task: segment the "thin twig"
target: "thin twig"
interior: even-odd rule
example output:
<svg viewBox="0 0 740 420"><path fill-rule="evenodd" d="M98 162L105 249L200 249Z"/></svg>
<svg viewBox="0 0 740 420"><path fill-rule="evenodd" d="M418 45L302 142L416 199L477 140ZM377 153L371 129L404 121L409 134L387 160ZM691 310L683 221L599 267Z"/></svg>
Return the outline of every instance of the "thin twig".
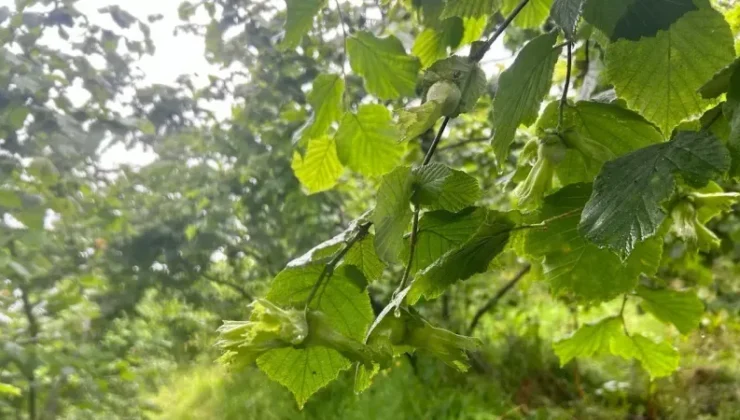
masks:
<svg viewBox="0 0 740 420"><path fill-rule="evenodd" d="M497 39L511 23L521 11L529 2L529 0L521 0L520 2L507 18L502 23L497 29L494 33L485 43L481 48L477 50L475 54L471 54L470 59L478 63L485 55Z"/></svg>
<svg viewBox="0 0 740 420"><path fill-rule="evenodd" d="M451 118L449 117L445 117L426 155L421 166L425 166L429 164L443 135L446 128Z"/></svg>
<svg viewBox="0 0 740 420"><path fill-rule="evenodd" d="M253 296L242 287L238 285L212 276L207 274L201 274L203 278L209 281L214 283L219 284L226 286L239 293L245 299L249 301L253 301Z"/></svg>
<svg viewBox="0 0 740 420"><path fill-rule="evenodd" d="M330 278L333 274L334 269L354 245L365 237L368 233L372 222L367 222L359 226L357 233L345 244L345 245L331 260L324 268L310 292L305 305L305 310L308 311L312 301L325 279Z"/></svg>
<svg viewBox="0 0 740 420"><path fill-rule="evenodd" d="M519 272L477 311L468 329L467 333L470 337L474 331L483 315L484 315L494 307L506 293L513 289L516 284L531 270L532 266L528 264L522 268Z"/></svg>
<svg viewBox="0 0 740 420"><path fill-rule="evenodd" d="M572 70L572 43L568 42L566 45L567 55L567 65L565 85L563 91L559 106L558 129L562 129L563 122L564 116L564 109L567 105L567 98L569 89Z"/></svg>
<svg viewBox="0 0 740 420"><path fill-rule="evenodd" d="M623 325L623 329L625 333L625 335L630 336L630 335L627 329L624 314L625 309L628 298L628 296L625 292L622 304L620 310L619 315L618 315L621 320Z"/></svg>

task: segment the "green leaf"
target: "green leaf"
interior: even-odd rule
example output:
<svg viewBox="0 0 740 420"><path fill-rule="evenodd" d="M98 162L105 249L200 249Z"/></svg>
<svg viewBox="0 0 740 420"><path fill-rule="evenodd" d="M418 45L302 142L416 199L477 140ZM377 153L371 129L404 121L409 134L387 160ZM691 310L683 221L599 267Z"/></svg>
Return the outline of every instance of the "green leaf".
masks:
<svg viewBox="0 0 740 420"><path fill-rule="evenodd" d="M374 318L368 295L365 289L364 278L361 272L355 266L341 265L335 269L331 277L325 278L323 284L312 301L310 307L319 311L326 315L332 327L345 336L360 342L364 339L365 332ZM289 267L280 272L273 281L266 299L280 306L290 306L302 309L310 293L326 266L324 263L313 263L304 266L296 267Z"/></svg>
<svg viewBox="0 0 740 420"><path fill-rule="evenodd" d="M610 345L613 337L622 334L622 322L620 318L616 317L611 317L600 320L596 323L583 325L574 333L569 337L560 340L553 343L553 350L560 360L561 367L576 357L589 357L595 355L608 354L610 350Z"/></svg>
<svg viewBox="0 0 740 420"><path fill-rule="evenodd" d="M386 100L396 99L403 96L410 96L414 95L420 64L418 59L407 54L398 37L390 36L383 38L378 38L369 32L359 31L347 39L347 48L350 64L354 72L360 75L364 78L367 90L381 99Z"/></svg>
<svg viewBox="0 0 740 420"><path fill-rule="evenodd" d="M665 212L660 206L672 196L676 187L676 176L680 175L685 182L696 188L706 185L712 178L717 177L729 169L730 159L728 151L717 138L707 132L680 132L672 141L647 147L606 163L594 183L593 193L582 214L579 230L584 237L601 247L606 247L617 253L624 259L631 253L637 244L654 235L665 218Z"/></svg>
<svg viewBox="0 0 740 420"><path fill-rule="evenodd" d="M385 265L377 256L374 245L375 239L374 235L369 234L350 249L344 259L345 264L355 266L362 271L366 278L370 281L379 280L383 272Z"/></svg>
<svg viewBox="0 0 740 420"><path fill-rule="evenodd" d="M633 41L625 39L610 44L607 50L606 63L607 80L613 84L619 97L625 99L629 108L633 109L657 125L666 136L682 121L700 115L713 105L716 101L702 99L696 91L720 69L734 58L733 38L728 25L721 14L713 10L701 10L686 14L666 31L659 31L655 37Z"/></svg>
<svg viewBox="0 0 740 420"><path fill-rule="evenodd" d="M460 46L464 46L480 40L484 32L488 22L488 16L481 16L483 17L474 18L472 17L463 19L464 28L463 37L460 43Z"/></svg>
<svg viewBox="0 0 740 420"><path fill-rule="evenodd" d="M319 13L327 4L327 0L285 0L287 7L287 15L285 25L285 36L283 40L280 44L280 48L285 50L296 48L299 44L302 38L312 27L315 15Z"/></svg>
<svg viewBox="0 0 740 420"><path fill-rule="evenodd" d="M13 397L17 397L22 395L22 393L21 389L9 384L4 383L0 383L0 395L7 395Z"/></svg>
<svg viewBox="0 0 740 420"><path fill-rule="evenodd" d="M257 364L261 370L267 374L269 378L288 388L294 395L299 407L302 408L310 396L337 378L340 372L349 368L352 363L335 350L323 347L311 347L303 349L298 349L290 347L272 350L257 359Z"/></svg>
<svg viewBox="0 0 740 420"><path fill-rule="evenodd" d="M27 107L21 106L15 106L8 109L4 111L4 119L6 124L13 130L18 130L22 128L28 115L30 111Z"/></svg>
<svg viewBox="0 0 740 420"><path fill-rule="evenodd" d="M505 214L490 211L484 222L473 236L459 247L448 252L435 262L417 275L413 282L407 298L408 303L413 305L423 296L428 300L436 298L442 294L446 288L459 280L465 280L476 274L485 272L494 258L503 251L507 243L514 224Z"/></svg>
<svg viewBox="0 0 740 420"><path fill-rule="evenodd" d="M598 102L581 101L564 109L563 127L572 128L581 136L589 139L599 144L609 151L612 156L617 157L652 144L663 142L663 137L656 127L637 114L618 105ZM589 158L582 153L574 149L569 149L563 161L555 166L555 172L562 185L566 185L582 182L592 182L605 162ZM559 102L555 101L547 106L537 124L538 131L543 133L547 130L557 129Z"/></svg>
<svg viewBox="0 0 740 420"><path fill-rule="evenodd" d="M335 141L328 137L324 136L313 139L309 142L305 156L301 156L298 152L294 152L293 158L291 166L296 176L307 189L312 193L320 192L333 188L344 170L338 158Z"/></svg>
<svg viewBox="0 0 740 420"><path fill-rule="evenodd" d="M492 16L498 8L499 0L448 0L440 17L443 19L449 18L454 16L461 17L477 17L475 18Z"/></svg>
<svg viewBox="0 0 740 420"><path fill-rule="evenodd" d="M435 262L448 252L459 247L475 234L485 221L487 213L485 209L472 207L457 213L452 213L445 211L433 211L424 213L419 222L416 248L412 264L411 275L426 268ZM404 257L408 258L409 244L407 240Z"/></svg>
<svg viewBox="0 0 740 420"><path fill-rule="evenodd" d="M688 12L698 10L693 0L626 0L622 1L602 0L587 0L583 10L584 19L605 33L613 41L621 39L638 40L642 37L652 37L662 30L667 30L671 25Z"/></svg>
<svg viewBox="0 0 740 420"><path fill-rule="evenodd" d="M402 141L408 141L417 138L433 127L437 121L442 117L442 104L435 101L429 101L419 106L405 109L398 111L398 124L402 134Z"/></svg>
<svg viewBox="0 0 740 420"><path fill-rule="evenodd" d="M424 208L430 210L445 210L451 212L456 212L472 205L481 197L481 191L477 180L464 172L452 169L442 164L434 163L414 170L414 191L412 200Z"/></svg>
<svg viewBox="0 0 740 420"><path fill-rule="evenodd" d="M530 0L529 2L516 17L513 22L517 26L521 28L535 28L543 24L549 15L553 0ZM516 7L522 0L503 0L501 13L505 16L509 16Z"/></svg>
<svg viewBox="0 0 740 420"><path fill-rule="evenodd" d="M612 339L610 349L613 354L626 359L637 359L653 379L670 375L678 368L679 360L679 354L675 348L665 341L657 343L639 334L633 334L629 336L621 334L616 336Z"/></svg>
<svg viewBox="0 0 740 420"><path fill-rule="evenodd" d="M553 48L557 39L557 33L550 33L538 37L529 42L519 53L511 66L501 74L499 81L499 87L493 102L493 134L492 143L499 168L503 165L507 157L510 144L513 142L516 131L520 124L530 125L536 121L539 111L540 104L549 91L555 64L558 59L560 49Z"/></svg>
<svg viewBox="0 0 740 420"><path fill-rule="evenodd" d="M532 229L526 232L523 245L525 253L535 258L542 263L543 275L555 294L572 293L578 298L587 302L607 301L623 293L631 291L636 285L641 273L652 275L656 273L662 257L662 241L657 238L640 244L624 264L618 256L587 241L580 235L577 228L579 219L578 210L584 206L592 192L589 184L575 184L566 187L545 199L545 203L537 220L548 220L546 229Z"/></svg>
<svg viewBox="0 0 740 420"><path fill-rule="evenodd" d="M365 104L360 106L357 113L348 112L343 117L335 137L338 156L340 161L349 168L366 176L376 176L385 174L397 166L405 150L405 146L399 142L400 135L394 124L390 113L384 106L375 104Z"/></svg>
<svg viewBox="0 0 740 420"><path fill-rule="evenodd" d="M410 167L399 167L383 177L377 195L376 205L372 217L375 228L375 248L378 255L382 260L391 263L399 262L399 256L403 248L403 238L413 213L410 207L410 201L413 190L413 180Z"/></svg>
<svg viewBox="0 0 740 420"><path fill-rule="evenodd" d="M586 0L554 0L550 14L551 17L556 24L561 28L562 28L567 38L572 40L575 36L575 31L578 20L580 16L583 5Z"/></svg>
<svg viewBox="0 0 740 420"><path fill-rule="evenodd" d="M666 289L659 290L649 289L641 285L637 290L637 294L643 299L641 307L653 315L657 318L664 322L673 324L683 334L687 334L697 327L704 311L704 305L694 292L690 291L683 292Z"/></svg>
<svg viewBox="0 0 740 420"><path fill-rule="evenodd" d="M448 47L454 49L460 45L464 32L463 20L459 18L451 18L443 21L439 28L431 27L425 28L416 38L411 52L420 59L423 68L429 67L438 60L448 56Z"/></svg>
<svg viewBox="0 0 740 420"><path fill-rule="evenodd" d="M306 124L300 131L299 137L302 142L324 135L332 124L339 119L342 113L342 98L345 88L343 79L337 75L321 74L314 80L312 90L307 94L307 99L313 110L313 114Z"/></svg>

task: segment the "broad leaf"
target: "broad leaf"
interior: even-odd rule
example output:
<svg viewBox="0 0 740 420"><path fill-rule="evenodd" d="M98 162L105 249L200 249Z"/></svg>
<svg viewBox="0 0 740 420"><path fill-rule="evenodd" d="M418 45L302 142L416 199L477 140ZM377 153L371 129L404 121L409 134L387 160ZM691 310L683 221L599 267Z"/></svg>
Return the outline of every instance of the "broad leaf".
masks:
<svg viewBox="0 0 740 420"><path fill-rule="evenodd" d="M719 70L734 58L734 49L732 35L726 22L720 13L710 9L687 13L666 31L659 31L656 36L635 41L624 39L611 44L607 49L606 64L607 80L613 84L619 97L625 99L628 106L656 124L666 136L682 121L701 114L716 102L700 98L697 90Z"/></svg>
<svg viewBox="0 0 740 420"><path fill-rule="evenodd" d="M414 304L423 296L429 300L436 298L444 292L446 288L459 280L465 280L476 274L485 272L494 258L503 251L507 243L514 224L506 215L495 212L489 212L484 222L473 236L459 247L448 252L423 271L417 274L407 297L409 304Z"/></svg>
<svg viewBox="0 0 740 420"><path fill-rule="evenodd" d="M413 96L420 67L419 59L408 55L400 41L395 36L389 36L385 38L379 38L368 32L360 31L351 36L347 41L347 50L351 66L354 72L360 75L364 78L367 90L381 99L387 100L396 99L402 96Z"/></svg>
<svg viewBox="0 0 740 420"><path fill-rule="evenodd" d="M360 105L357 113L348 112L343 117L335 137L338 156L342 163L353 170L367 176L378 176L388 172L397 166L405 150L405 145L399 142L399 134L392 120L390 112L383 105L370 104Z"/></svg>
<svg viewBox="0 0 740 420"><path fill-rule="evenodd" d="M639 361L643 367L653 379L670 375L678 368L679 362L679 354L675 348L665 341L657 343L639 334L633 334L629 336L621 334L616 336L612 339L610 349L613 354L626 359L635 359Z"/></svg>
<svg viewBox="0 0 740 420"><path fill-rule="evenodd" d="M530 0L529 2L522 10L513 22L516 26L523 28L535 28L541 25L547 18L550 12L553 0ZM522 0L502 0L502 8L501 13L506 16L510 15L512 12L521 1Z"/></svg>
<svg viewBox="0 0 740 420"><path fill-rule="evenodd" d="M698 326L702 315L704 311L704 305L694 292L688 291L683 292L666 289L658 290L650 289L641 286L637 290L637 294L643 299L642 304L642 308L654 315L657 318L664 322L673 324L683 334L687 334Z"/></svg>
<svg viewBox="0 0 740 420"><path fill-rule="evenodd" d="M520 124L530 125L536 121L539 111L540 104L549 91L555 64L558 59L560 49L553 48L557 39L557 33L550 33L538 37L529 42L519 53L511 66L501 74L499 81L499 87L493 102L493 132L492 144L499 167L503 165L507 157L510 144L513 142L516 131Z"/></svg>
<svg viewBox="0 0 740 420"><path fill-rule="evenodd" d="M553 343L553 350L560 360L561 367L576 357L589 357L595 355L608 354L610 350L610 345L613 337L622 334L622 321L617 316L603 319L596 323L583 325L569 337L560 340Z"/></svg>
<svg viewBox="0 0 740 420"><path fill-rule="evenodd" d="M315 15L327 4L327 0L285 0L287 7L287 15L285 25L285 36L279 47L285 49L292 49L298 46L303 36L311 29Z"/></svg>
<svg viewBox="0 0 740 420"><path fill-rule="evenodd" d="M378 257L375 251L375 239L374 235L370 234L354 245L348 252L344 259L344 263L355 266L360 269L365 276L370 281L374 281L380 279L384 269L385 265Z"/></svg>
<svg viewBox="0 0 740 420"><path fill-rule="evenodd" d="M455 16L460 17L485 17L493 15L498 8L499 0L448 0L441 15L443 19Z"/></svg>
<svg viewBox="0 0 740 420"><path fill-rule="evenodd" d="M636 285L641 273L654 275L657 271L662 255L662 242L656 238L639 245L629 259L623 263L618 256L608 250L602 249L584 239L578 232L579 210L587 201L591 192L590 184L575 184L564 188L547 198L537 220L548 220L546 228L528 230L524 237L524 251L542 263L543 275L555 294L573 293L575 297L584 301L607 301L623 293L631 291Z"/></svg>
<svg viewBox="0 0 740 420"><path fill-rule="evenodd" d="M652 37L662 30L666 30L681 17L687 13L698 9L693 0L626 0L622 1L602 0L587 0L583 11L584 19L602 31L613 41L621 39L638 40L642 37Z"/></svg>
<svg viewBox="0 0 740 420"><path fill-rule="evenodd" d="M442 117L442 104L434 101L429 101L419 106L402 109L398 112L398 124L402 134L402 141L408 141L420 136L433 127L438 120Z"/></svg>
<svg viewBox="0 0 740 420"><path fill-rule="evenodd" d="M435 262L445 254L457 248L468 240L471 236L475 234L485 221L487 213L486 209L472 207L458 213L452 213L444 211L434 211L425 213L420 219L415 252L411 272L413 274L426 268ZM407 257L409 252L409 244L407 240L404 256Z"/></svg>
<svg viewBox="0 0 740 420"><path fill-rule="evenodd" d="M429 27L424 29L416 38L411 52L420 59L423 68L429 67L438 60L448 56L448 48L455 49L460 45L464 34L464 29L463 20L459 18L451 18L443 21L439 27Z"/></svg>
<svg viewBox="0 0 740 420"><path fill-rule="evenodd" d="M413 214L410 205L413 189L413 180L410 167L399 167L383 177L377 194L376 205L372 217L375 228L375 248L378 255L381 259L389 263L399 262L399 256L403 248L403 237Z"/></svg>
<svg viewBox="0 0 740 420"><path fill-rule="evenodd" d="M713 77L700 88L699 91L704 98L708 99L715 98L729 91L732 77L740 66L740 58L716 72Z"/></svg>
<svg viewBox="0 0 740 420"><path fill-rule="evenodd" d="M313 114L309 120L297 136L301 143L326 134L331 124L340 119L342 111L342 98L345 88L344 81L340 76L336 75L321 74L314 80L312 90L307 94L307 99L313 110Z"/></svg>
<svg viewBox="0 0 740 420"><path fill-rule="evenodd" d="M630 255L637 244L654 235L665 218L665 213L661 205L672 196L676 187L676 177L680 175L683 180L693 187L701 187L728 170L730 165L729 153L722 143L711 134L704 132L680 132L672 141L643 148L605 164L595 181L593 193L582 214L579 230L585 237L600 247L606 247L617 253L624 259Z"/></svg>
<svg viewBox="0 0 740 420"><path fill-rule="evenodd" d="M309 142L305 156L301 156L299 152L294 152L293 158L291 166L296 176L307 189L312 193L320 192L333 188L344 170L338 158L335 141L328 137L324 136L313 139Z"/></svg>
<svg viewBox="0 0 740 420"><path fill-rule="evenodd" d="M288 388L294 395L299 407L302 408L310 396L337 378L340 372L349 368L352 363L335 350L323 347L314 347L299 349L289 347L270 351L257 359L257 365L273 380Z"/></svg>
<svg viewBox="0 0 740 420"><path fill-rule="evenodd" d="M414 170L414 190L412 201L424 208L430 210L445 210L451 212L456 212L472 205L481 197L481 191L477 180L464 172L452 169L442 164L431 164Z"/></svg>
<svg viewBox="0 0 740 420"><path fill-rule="evenodd" d="M550 14L550 15L553 20L564 32L568 39L574 39L576 26L582 10L583 4L586 0L554 0Z"/></svg>

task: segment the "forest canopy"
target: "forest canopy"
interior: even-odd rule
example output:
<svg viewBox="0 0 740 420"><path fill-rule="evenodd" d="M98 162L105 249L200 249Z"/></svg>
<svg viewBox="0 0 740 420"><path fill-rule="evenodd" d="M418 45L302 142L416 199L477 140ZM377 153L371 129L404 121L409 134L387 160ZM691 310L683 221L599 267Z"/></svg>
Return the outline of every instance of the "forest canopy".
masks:
<svg viewBox="0 0 740 420"><path fill-rule="evenodd" d="M78 0L20 0L0 3L0 294L0 418L30 419L469 418L734 418L740 407L740 219L740 4L722 0L241 0L172 1L160 15L135 2L92 6ZM154 81L143 64L169 51L177 38L195 41L172 56L201 63L208 75L174 62L165 64L173 82Z"/></svg>

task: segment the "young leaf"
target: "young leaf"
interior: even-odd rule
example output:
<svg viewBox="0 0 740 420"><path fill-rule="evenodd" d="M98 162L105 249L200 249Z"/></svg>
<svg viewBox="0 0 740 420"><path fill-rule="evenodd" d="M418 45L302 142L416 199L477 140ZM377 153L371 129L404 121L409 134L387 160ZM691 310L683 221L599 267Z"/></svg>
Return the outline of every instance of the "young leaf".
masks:
<svg viewBox="0 0 740 420"><path fill-rule="evenodd" d="M698 9L693 0L627 0L623 1L601 0L587 0L583 10L584 19L602 31L613 41L621 39L638 40L642 37L652 37L662 30L668 30L671 25L687 13Z"/></svg>
<svg viewBox="0 0 740 420"><path fill-rule="evenodd" d="M567 38L572 40L575 36L575 31L578 20L580 16L583 3L587 0L554 0L550 13L550 15L554 22L561 28L562 28Z"/></svg>
<svg viewBox="0 0 740 420"><path fill-rule="evenodd" d="M360 269L369 281L374 281L380 279L384 269L385 265L377 256L374 245L375 239L374 235L369 234L350 249L344 259L344 263L348 265L352 265Z"/></svg>
<svg viewBox="0 0 740 420"><path fill-rule="evenodd" d="M337 155L335 141L328 137L324 136L313 139L309 142L305 156L301 156L299 152L294 152L293 158L291 166L295 175L308 190L311 194L327 190L333 188L344 170Z"/></svg>
<svg viewBox="0 0 740 420"><path fill-rule="evenodd" d="M713 74L734 58L733 38L728 25L720 13L710 9L688 12L666 31L659 31L655 37L634 41L623 39L609 45L606 58L606 72L608 81L613 84L619 97L627 100L627 105L657 125L667 137L681 121L701 114L716 102L700 98L697 91Z"/></svg>
<svg viewBox="0 0 740 420"><path fill-rule="evenodd" d="M452 18L444 20L438 27L430 27L426 28L417 36L412 49L412 53L420 59L423 68L427 68L438 60L448 56L448 47L454 49L460 45L464 32L463 20L459 18Z"/></svg>
<svg viewBox="0 0 740 420"><path fill-rule="evenodd" d="M485 17L493 15L498 8L499 0L450 0L452 1L447 1L440 18L444 19L456 16L459 17Z"/></svg>
<svg viewBox="0 0 740 420"><path fill-rule="evenodd" d="M649 312L659 319L664 322L673 324L683 334L687 334L697 327L704 311L704 305L694 292L688 291L682 292L665 289L661 290L650 289L640 286L637 290L637 294L643 299L642 304L643 309Z"/></svg>
<svg viewBox="0 0 740 420"><path fill-rule="evenodd" d="M656 274L662 255L662 241L657 239L647 241L639 245L627 261L622 263L617 255L588 242L580 235L577 228L579 219L578 209L584 206L591 193L591 186L587 184L575 184L566 187L545 199L545 203L537 219L548 220L546 229L530 229L524 236L524 252L540 260L543 267L543 274L555 294L574 293L577 298L589 302L607 301L634 288L641 273L652 275Z"/></svg>
<svg viewBox="0 0 740 420"><path fill-rule="evenodd" d="M729 170L730 160L728 151L716 137L706 132L679 132L672 141L643 148L605 164L594 184L593 193L582 214L579 230L584 237L601 247L607 247L625 259L630 255L637 244L654 235L665 217L665 212L661 207L662 203L671 197L676 187L676 176L680 175L684 181L696 188L704 186L712 179Z"/></svg>
<svg viewBox="0 0 740 420"><path fill-rule="evenodd" d="M287 7L287 15L285 25L285 36L282 42L280 43L280 47L285 50L294 48L298 46L302 37L312 28L314 17L320 10L326 6L328 0L285 0Z"/></svg>
<svg viewBox="0 0 740 420"><path fill-rule="evenodd" d="M465 280L474 275L486 271L491 261L505 248L515 224L504 214L491 211L486 217L485 221L471 238L459 247L446 253L434 263L421 272L417 274L407 297L408 304L415 304L423 295L428 301L441 295L448 286L459 280Z"/></svg>
<svg viewBox="0 0 740 420"><path fill-rule="evenodd" d="M414 192L412 200L424 208L430 210L445 210L451 212L456 212L472 205L481 197L481 191L477 180L464 172L452 169L442 164L435 163L414 170Z"/></svg>
<svg viewBox="0 0 740 420"><path fill-rule="evenodd" d="M548 17L553 0L530 0L529 2L516 17L513 22L518 27L527 29L531 28L535 28L541 25ZM504 16L508 16L517 6L522 0L502 0L502 8L501 12Z"/></svg>
<svg viewBox="0 0 740 420"><path fill-rule="evenodd" d="M365 104L360 106L357 113L348 112L344 116L335 136L339 160L353 170L367 176L376 176L384 174L396 167L404 152L405 146L398 141L400 136L392 120L391 114L384 106L375 104Z"/></svg>
<svg viewBox="0 0 740 420"><path fill-rule="evenodd" d="M371 32L360 31L349 37L347 41L347 48L350 64L354 72L360 75L364 78L367 90L381 99L386 100L396 99L402 96L413 96L415 90L420 64L418 59L407 54L399 39L391 35L385 38L377 38Z"/></svg>
<svg viewBox="0 0 740 420"><path fill-rule="evenodd" d="M317 137L324 135L332 124L340 118L342 111L342 98L345 88L343 79L337 75L321 74L314 80L312 89L307 95L307 99L313 110L313 114L309 120L296 136L301 143L305 142Z"/></svg>
<svg viewBox="0 0 740 420"><path fill-rule="evenodd" d="M442 117L442 110L443 104L433 101L429 101L419 106L402 109L398 112L398 122L402 135L401 140L406 141L411 140L420 136L433 127L437 120Z"/></svg>
<svg viewBox="0 0 740 420"><path fill-rule="evenodd" d="M472 207L457 213L452 213L445 211L433 211L425 213L420 219L415 254L412 263L411 274L415 274L431 265L448 252L457 248L474 235L485 221L487 213L486 209ZM404 254L408 257L409 247L408 240Z"/></svg>
<svg viewBox="0 0 740 420"><path fill-rule="evenodd" d="M350 361L343 357L338 351L324 347L312 347L301 349L289 347L273 350L261 356L257 361L258 367L267 374L269 378L279 383L287 388L293 393L299 407L302 408L310 396L338 377L340 372L347 369L351 366Z"/></svg>
<svg viewBox="0 0 740 420"><path fill-rule="evenodd" d="M413 189L413 180L410 167L399 167L383 177L377 195L377 201L372 217L375 228L375 248L378 256L384 261L390 263L395 263L399 261L399 256L403 247L403 237L413 214L410 205Z"/></svg>
<svg viewBox="0 0 740 420"><path fill-rule="evenodd" d="M665 341L657 343L639 334L634 334L627 336L622 333L613 337L610 347L611 353L626 359L637 359L653 379L670 375L678 368L679 362L679 354L675 348Z"/></svg>
<svg viewBox="0 0 740 420"><path fill-rule="evenodd" d="M540 104L550 89L554 67L559 55L559 49L553 48L557 38L557 33L550 33L538 37L529 42L518 54L513 64L501 74L499 81L499 87L493 102L493 134L492 143L498 164L501 168L506 159L510 145L513 141L517 129L520 124L531 125L537 118Z"/></svg>
<svg viewBox="0 0 740 420"><path fill-rule="evenodd" d="M576 357L589 357L594 355L607 354L610 350L610 345L613 337L622 334L622 322L620 318L616 317L611 317L600 320L596 323L583 325L569 337L557 341L553 343L553 350L560 360L561 367Z"/></svg>

